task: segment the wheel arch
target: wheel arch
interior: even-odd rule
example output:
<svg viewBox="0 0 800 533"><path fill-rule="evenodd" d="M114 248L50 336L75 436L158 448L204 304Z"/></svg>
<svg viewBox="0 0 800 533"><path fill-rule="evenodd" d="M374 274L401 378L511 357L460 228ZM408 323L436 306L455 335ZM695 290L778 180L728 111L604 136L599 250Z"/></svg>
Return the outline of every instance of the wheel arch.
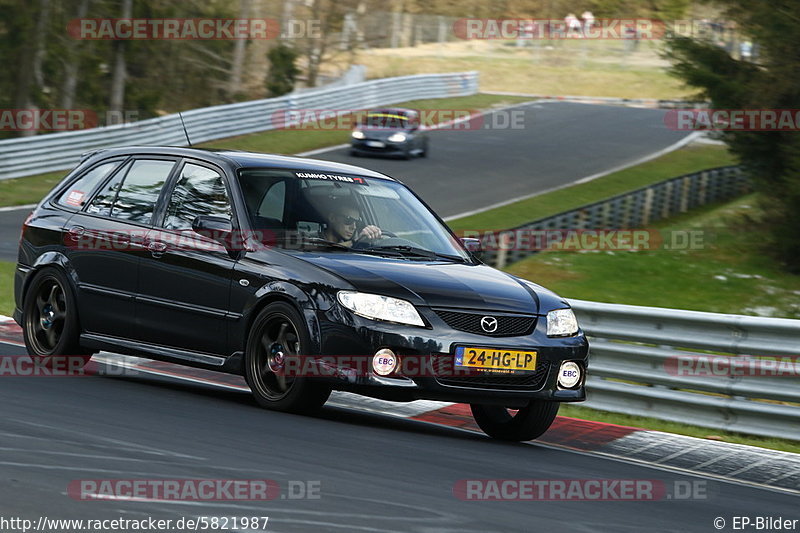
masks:
<svg viewBox="0 0 800 533"><path fill-rule="evenodd" d="M317 315L317 306L312 298L299 287L291 283L282 281L272 281L262 286L255 294L256 300L246 314L241 340L243 348L245 349L250 330L255 319L268 305L277 302L283 302L293 306L304 320L310 336L314 352L318 353L321 349L321 332Z"/></svg>
<svg viewBox="0 0 800 533"><path fill-rule="evenodd" d="M24 280L21 288L19 305L23 305L28 291L33 280L42 269L49 267L54 267L63 271L70 283L70 290L72 290L73 297L77 298L79 280L77 272L67 256L57 250L44 253L37 258Z"/></svg>

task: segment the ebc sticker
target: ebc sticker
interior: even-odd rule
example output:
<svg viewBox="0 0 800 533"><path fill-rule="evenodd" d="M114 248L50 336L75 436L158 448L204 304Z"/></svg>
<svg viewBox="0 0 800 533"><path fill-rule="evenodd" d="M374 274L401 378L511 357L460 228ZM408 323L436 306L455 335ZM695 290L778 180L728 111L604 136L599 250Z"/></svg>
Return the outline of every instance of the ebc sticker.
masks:
<svg viewBox="0 0 800 533"><path fill-rule="evenodd" d="M295 172L296 178L315 180L340 182L343 183L348 183L368 186L368 184L364 178L323 173L307 172Z"/></svg>

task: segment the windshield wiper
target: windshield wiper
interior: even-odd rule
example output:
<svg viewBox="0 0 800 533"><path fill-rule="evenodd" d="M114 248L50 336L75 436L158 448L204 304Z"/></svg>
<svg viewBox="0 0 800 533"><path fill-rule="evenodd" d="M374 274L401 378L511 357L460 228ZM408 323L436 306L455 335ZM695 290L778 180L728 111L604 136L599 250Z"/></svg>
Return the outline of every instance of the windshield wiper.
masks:
<svg viewBox="0 0 800 533"><path fill-rule="evenodd" d="M407 257L417 257L431 259L440 259L459 262L465 262L462 257L440 253L424 248L405 245L392 245L388 246L372 246L363 250L369 252L373 251L378 253L387 252L391 253L393 252L401 254Z"/></svg>

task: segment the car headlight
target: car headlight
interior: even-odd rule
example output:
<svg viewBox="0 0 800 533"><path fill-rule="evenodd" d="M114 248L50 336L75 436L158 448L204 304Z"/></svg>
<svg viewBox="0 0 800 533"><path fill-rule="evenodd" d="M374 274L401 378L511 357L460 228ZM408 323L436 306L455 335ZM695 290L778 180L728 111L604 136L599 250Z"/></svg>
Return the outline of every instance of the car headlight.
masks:
<svg viewBox="0 0 800 533"><path fill-rule="evenodd" d="M390 142L405 142L407 138L405 134L401 133L396 133L390 136L386 139Z"/></svg>
<svg viewBox="0 0 800 533"><path fill-rule="evenodd" d="M350 291L340 291L337 295L338 301L346 308L358 315L368 318L418 326L425 326L424 322L415 308L410 302L403 300L379 295Z"/></svg>
<svg viewBox="0 0 800 533"><path fill-rule="evenodd" d="M351 133L352 137L356 139L363 139L365 138L365 134L361 131L360 130L356 130Z"/></svg>
<svg viewBox="0 0 800 533"><path fill-rule="evenodd" d="M578 332L579 328L577 320L571 308L550 311L547 315L547 336L551 337L562 336L569 336L574 335Z"/></svg>

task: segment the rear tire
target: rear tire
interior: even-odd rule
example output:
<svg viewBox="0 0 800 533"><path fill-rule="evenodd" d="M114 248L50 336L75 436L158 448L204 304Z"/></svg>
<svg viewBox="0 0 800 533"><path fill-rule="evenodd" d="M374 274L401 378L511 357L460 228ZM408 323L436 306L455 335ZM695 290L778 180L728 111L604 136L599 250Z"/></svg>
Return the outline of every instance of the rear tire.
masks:
<svg viewBox="0 0 800 533"><path fill-rule="evenodd" d="M281 370L286 368L286 358L310 354L311 340L305 322L299 312L290 304L283 302L275 302L265 307L255 319L248 336L245 358L245 377L255 399L260 406L272 410L299 413L311 413L322 407L327 400L331 391L330 387L314 382L312 378L304 377L293 377L281 374Z"/></svg>
<svg viewBox="0 0 800 533"><path fill-rule="evenodd" d="M501 406L489 405L471 404L472 414L479 427L489 436L496 439L508 441L525 441L535 439L547 431L556 417L559 407L559 402L540 400L533 400L528 406L521 408L515 413L510 412L507 408Z"/></svg>
<svg viewBox="0 0 800 533"><path fill-rule="evenodd" d="M73 370L83 368L92 356L79 345L80 327L76 299L66 275L59 268L45 267L36 274L27 290L23 304L23 336L28 354L41 365L51 367L58 363L59 367L67 363L66 368Z"/></svg>

